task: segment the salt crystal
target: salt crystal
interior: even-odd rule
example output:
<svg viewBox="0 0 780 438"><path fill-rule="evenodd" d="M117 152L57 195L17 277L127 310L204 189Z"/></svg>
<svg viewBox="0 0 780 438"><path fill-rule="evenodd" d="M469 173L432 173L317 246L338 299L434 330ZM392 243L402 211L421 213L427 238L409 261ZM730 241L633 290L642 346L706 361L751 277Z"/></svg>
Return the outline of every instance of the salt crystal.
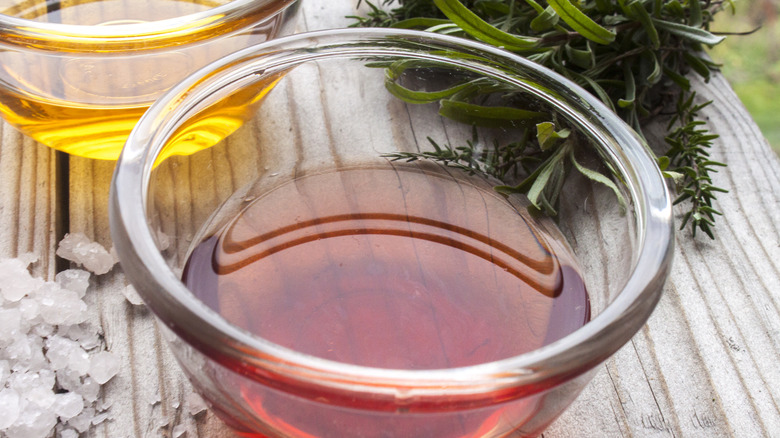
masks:
<svg viewBox="0 0 780 438"><path fill-rule="evenodd" d="M95 415L91 421L93 425L97 425L103 422L109 418L111 416L107 413L101 413L96 415Z"/></svg>
<svg viewBox="0 0 780 438"><path fill-rule="evenodd" d="M127 301L136 306L143 305L144 303L140 296L132 285L128 285L122 289L122 292L125 297Z"/></svg>
<svg viewBox="0 0 780 438"><path fill-rule="evenodd" d="M96 411L101 412L108 410L113 404L113 400L99 399L101 400L96 400L95 405L95 407Z"/></svg>
<svg viewBox="0 0 780 438"><path fill-rule="evenodd" d="M113 263L109 269L120 262L120 259L118 253L113 245L112 244L109 254L111 258L109 262Z"/></svg>
<svg viewBox="0 0 780 438"><path fill-rule="evenodd" d="M66 234L60 244L56 254L65 259L81 264L88 270L99 275L104 274L111 270L116 263L116 258L100 244L91 240L81 233Z"/></svg>
<svg viewBox="0 0 780 438"><path fill-rule="evenodd" d="M78 339L82 347L86 350L92 350L100 346L100 337L97 332L91 332Z"/></svg>
<svg viewBox="0 0 780 438"><path fill-rule="evenodd" d="M28 362L32 357L32 345L30 345L30 341L26 335L17 334L10 345L4 349L4 358L24 363Z"/></svg>
<svg viewBox="0 0 780 438"><path fill-rule="evenodd" d="M0 391L0 412L4 413L0 417L0 431L7 428L16 422L20 412L20 398L18 392L9 388L5 388Z"/></svg>
<svg viewBox="0 0 780 438"><path fill-rule="evenodd" d="M195 416L207 410L207 406L204 401L197 393L191 392L186 397L186 403L188 407L188 410L191 416Z"/></svg>
<svg viewBox="0 0 780 438"><path fill-rule="evenodd" d="M56 394L54 404L52 405L52 409L57 416L62 420L66 421L81 413L84 408L84 401L80 395L72 392L68 392L66 393Z"/></svg>
<svg viewBox="0 0 780 438"><path fill-rule="evenodd" d="M101 384L111 379L119 370L119 360L109 353L96 353L92 359L87 351L100 347L101 341L98 332L85 322L87 311L86 303L82 299L88 290L90 273L82 270L68 270L57 274L55 283L30 276L28 265L38 259L33 255L27 254L15 259L0 259L0 438L75 438L89 430L92 425L108 420L110 403L97 402ZM107 271L115 262L114 258L102 261L108 268L96 268L92 262L101 261L101 255L95 246L77 237L61 246L72 255L82 257L76 261L98 271ZM95 408L99 403L100 409L96 416Z"/></svg>
<svg viewBox="0 0 780 438"><path fill-rule="evenodd" d="M39 322L41 323L36 324L30 329L30 333L37 336L41 338L47 338L53 335L55 331L56 327L50 324L43 322Z"/></svg>
<svg viewBox="0 0 780 438"><path fill-rule="evenodd" d="M6 301L16 302L26 296L30 291L34 291L44 283L42 279L32 277L27 269L28 263L20 259L2 259L0 262L0 293Z"/></svg>
<svg viewBox="0 0 780 438"><path fill-rule="evenodd" d="M69 391L77 391L81 388L82 384L81 379L82 375L77 371L67 368L61 368L56 370L56 377L58 386L63 389Z"/></svg>
<svg viewBox="0 0 780 438"><path fill-rule="evenodd" d="M37 301L31 298L24 297L20 300L18 308L21 313L22 318L28 321L32 322L36 322L36 319L39 315L39 305Z"/></svg>
<svg viewBox="0 0 780 438"><path fill-rule="evenodd" d="M23 394L26 400L36 405L44 410L49 411L56 401L56 395L53 391L53 387L47 387L43 385L38 385L27 391Z"/></svg>
<svg viewBox="0 0 780 438"><path fill-rule="evenodd" d="M0 360L0 388L3 388L10 374L10 366L8 361L6 360Z"/></svg>
<svg viewBox="0 0 780 438"><path fill-rule="evenodd" d="M44 369L37 371L37 374L40 384L48 388L54 388L56 381L56 375L54 371L49 369ZM38 349L42 350L43 341L39 339Z"/></svg>
<svg viewBox="0 0 780 438"><path fill-rule="evenodd" d="M65 428L60 431L58 435L59 438L78 438L79 434L76 430L68 428Z"/></svg>
<svg viewBox="0 0 780 438"><path fill-rule="evenodd" d="M67 424L75 429L80 433L86 432L90 428L93 419L95 415L95 409L92 407L85 407L81 413L67 421Z"/></svg>
<svg viewBox="0 0 780 438"><path fill-rule="evenodd" d="M119 261L119 256L113 243L109 250L109 253L112 257L115 263L118 263Z"/></svg>
<svg viewBox="0 0 780 438"><path fill-rule="evenodd" d="M91 361L87 352L80 348L80 346L77 348L72 350L69 355L67 359L68 359L67 367L81 374L81 375L85 375L88 373L91 366Z"/></svg>
<svg viewBox="0 0 780 438"><path fill-rule="evenodd" d="M57 370L62 369L67 367L69 361L69 357L73 349L78 347L78 344L74 341L58 335L56 335L49 338L45 343L47 348L46 357L49 361L53 369Z"/></svg>
<svg viewBox="0 0 780 438"><path fill-rule="evenodd" d="M6 283L4 284L0 283L0 293L2 293L3 297L8 301L14 302L19 300L25 296L29 291L34 289L29 286L22 278L12 283ZM0 282L3 280L0 278Z"/></svg>
<svg viewBox="0 0 780 438"><path fill-rule="evenodd" d="M171 244L172 238L159 229L157 229L155 235L156 233L156 245L159 251L164 251L169 248Z"/></svg>
<svg viewBox="0 0 780 438"><path fill-rule="evenodd" d="M9 379L8 383L8 387L17 391L17 392L24 393L33 389L36 384L40 381L41 377L38 373L34 373L25 371L21 371L12 374Z"/></svg>
<svg viewBox="0 0 780 438"><path fill-rule="evenodd" d="M96 401L98 397L100 389L100 384L90 377L85 377L83 383L78 391L83 397L87 402L91 403ZM104 410L103 408L98 410Z"/></svg>
<svg viewBox="0 0 780 438"><path fill-rule="evenodd" d="M35 372L41 371L47 369L48 365L44 355L43 351L34 349L28 362L27 367L28 370Z"/></svg>
<svg viewBox="0 0 780 438"><path fill-rule="evenodd" d="M178 438L186 434L186 427L182 424L178 424L173 428L172 433L172 437L174 438Z"/></svg>
<svg viewBox="0 0 780 438"><path fill-rule="evenodd" d="M69 269L56 274L55 281L63 288L76 292L77 292L80 298L84 297L89 286L89 279L91 275L88 271L77 269Z"/></svg>
<svg viewBox="0 0 780 438"><path fill-rule="evenodd" d="M87 305L80 298L76 292L61 288L54 283L49 283L40 289L34 295L40 306L40 313L44 321L50 324L59 325L59 324L72 325L82 323L86 318Z"/></svg>
<svg viewBox="0 0 780 438"><path fill-rule="evenodd" d="M88 323L81 323L83 324L74 325L67 328L67 330L63 330L63 334L73 340L78 341L84 350L91 350L98 347L100 344L100 337L96 330Z"/></svg>
<svg viewBox="0 0 780 438"><path fill-rule="evenodd" d="M15 422L4 431L8 438L47 438L57 423L57 418L54 413L33 403L29 403L24 406Z"/></svg>
<svg viewBox="0 0 780 438"><path fill-rule="evenodd" d="M90 365L90 359L88 353L81 347L79 343L70 339L56 335L49 338L46 343L47 347L47 351L46 356L52 367L56 370L67 368L79 373L79 375L84 375L88 372Z"/></svg>
<svg viewBox="0 0 780 438"><path fill-rule="evenodd" d="M30 347L30 354L27 360L27 370L35 372L41 371L42 372L46 371L50 372L47 360L45 359L43 351L43 338L34 333L28 335L28 344ZM51 377L53 382L54 377L52 371Z"/></svg>
<svg viewBox="0 0 780 438"><path fill-rule="evenodd" d="M8 380L8 386L22 396L28 401L46 411L54 403L54 390L55 378L54 373L50 370L41 370L37 372L28 371L13 373Z"/></svg>
<svg viewBox="0 0 780 438"><path fill-rule="evenodd" d="M41 323L35 325L31 328L30 332L35 335L41 338L47 338L53 335L55 331L55 326L50 324L41 322Z"/></svg>
<svg viewBox="0 0 780 438"><path fill-rule="evenodd" d="M22 327L22 312L17 308L2 308L0 311L0 347L4 347L12 343L20 335Z"/></svg>
<svg viewBox="0 0 780 438"><path fill-rule="evenodd" d="M120 365L120 361L114 354L107 351L103 351L92 356L89 371L89 375L97 382L102 385L108 381L118 373Z"/></svg>
<svg viewBox="0 0 780 438"><path fill-rule="evenodd" d="M159 386L156 391L154 393L149 400L150 405L154 406L160 403L161 401L161 396L159 390Z"/></svg>

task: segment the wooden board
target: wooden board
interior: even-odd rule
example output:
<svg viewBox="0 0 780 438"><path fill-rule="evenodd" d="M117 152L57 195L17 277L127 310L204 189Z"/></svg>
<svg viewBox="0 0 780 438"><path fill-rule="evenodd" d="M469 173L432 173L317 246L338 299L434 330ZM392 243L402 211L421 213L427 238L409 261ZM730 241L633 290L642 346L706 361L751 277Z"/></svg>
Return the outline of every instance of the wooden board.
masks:
<svg viewBox="0 0 780 438"><path fill-rule="evenodd" d="M610 359L577 401L543 436L550 437L585 436L684 436L688 437L773 436L780 430L778 402L780 395L778 335L780 327L780 234L778 230L780 207L780 162L723 77L717 76L708 84L694 80L699 98L714 101L703 113L713 131L721 136L713 146L712 159L728 163L729 167L715 176L714 183L731 191L720 196L717 208L725 214L718 219L715 241L700 236L693 240L688 231L678 232L673 271L662 299L646 327L614 357ZM663 141L658 130L651 142ZM677 208L679 222L684 207Z"/></svg>
<svg viewBox="0 0 780 438"><path fill-rule="evenodd" d="M0 127L0 257L16 257L25 253L33 253L40 259L31 266L32 273L52 280L57 270L55 255L56 242L62 237L64 221L62 216L64 193L60 184L63 175L61 171L60 158L54 151L26 137L3 121Z"/></svg>
<svg viewBox="0 0 780 438"><path fill-rule="evenodd" d="M715 101L704 112L713 130L722 136L713 146L713 159L730 164L715 176L715 183L731 192L720 196L716 207L725 214L718 221L715 240L699 237L692 239L687 231L678 233L674 269L661 302L645 328L614 357L600 367L593 381L565 414L543 436L548 437L681 437L776 436L780 428L780 259L780 163L725 80L717 75L710 84L694 82L701 98ZM95 428L91 437L123 437L170 436L175 426L183 425L189 437L224 437L232 435L210 412L190 416L188 402L191 389L164 343L151 315L143 308L130 305L121 292L127 283L119 268L96 279L87 297L93 323L102 328L107 348L123 358L122 370L105 388L103 396L110 405L111 419ZM67 178L58 173L57 155L3 125L0 153L0 256L14 256L30 250L40 254L42 263L34 269L50 277L56 269L53 253L63 232L82 232L110 247L106 201L113 163L70 157ZM352 22L344 16L355 14L355 0L304 0L298 30L343 27ZM67 179L67 195L57 195ZM62 198L69 200L65 207L57 203Z"/></svg>

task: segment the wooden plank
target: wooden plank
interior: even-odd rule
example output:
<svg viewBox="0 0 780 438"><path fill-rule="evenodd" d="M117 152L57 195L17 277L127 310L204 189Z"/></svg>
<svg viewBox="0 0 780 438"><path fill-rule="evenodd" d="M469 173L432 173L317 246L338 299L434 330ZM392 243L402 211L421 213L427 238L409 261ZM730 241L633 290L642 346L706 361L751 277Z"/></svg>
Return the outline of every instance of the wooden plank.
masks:
<svg viewBox="0 0 780 438"><path fill-rule="evenodd" d="M25 253L34 253L40 260L31 266L32 274L53 280L57 265L54 252L58 241L62 236L60 198L58 183L58 156L54 151L26 137L3 121L0 125L0 213L0 257L15 257Z"/></svg>
<svg viewBox="0 0 780 438"><path fill-rule="evenodd" d="M716 102L704 111L713 129L722 136L712 151L715 159L729 162L729 168L716 175L716 183L732 191L717 202L724 214L716 228L717 240L689 237L686 231L678 234L675 267L664 296L648 325L621 351L600 368L592 382L574 404L543 436L550 437L655 436L768 436L780 429L778 357L780 349L780 197L780 164L726 82L717 75L710 84L694 84L702 97ZM120 293L126 282L119 269L98 279L96 290L89 297L95 323L102 327L108 348L127 360L118 376L107 385L104 396L111 405L112 420L97 428L95 436L169 436L174 425L184 424L189 436L216 437L230 434L210 413L196 417L189 416L186 400L190 390L147 310L129 305ZM70 232L80 231L110 246L106 206L112 164L74 158L71 162ZM347 26L351 21L343 17L354 13L352 0L308 0L303 5L300 30ZM177 217L198 222L201 215L186 206L178 206ZM193 190L188 179L178 179L181 191ZM13 195L3 193L3 206L13 205ZM2 248L19 247L19 242L3 241ZM3 210L3 225L15 226ZM4 131L3 145L14 143ZM187 175L187 168L179 168L180 175ZM218 162L231 162L230 154Z"/></svg>
<svg viewBox="0 0 780 438"><path fill-rule="evenodd" d="M778 400L780 393L778 335L780 331L780 236L778 229L780 214L780 162L724 78L717 75L709 84L693 81L701 99L715 101L702 112L713 131L721 136L713 148L713 160L728 162L729 167L715 175L715 184L731 191L721 196L716 207L725 214L717 220L716 241L700 236L693 239L688 231L678 232L674 269L661 302L645 328L613 358L607 362L591 384L574 404L544 435L548 437L585 436L770 436L780 430ZM652 141L661 141L660 130ZM679 219L685 207L677 208Z"/></svg>
<svg viewBox="0 0 780 438"><path fill-rule="evenodd" d="M209 412L193 417L189 413L192 389L165 343L152 315L144 306L135 306L126 300L123 290L128 283L117 266L112 272L98 277L94 288L85 298L91 312L90 321L104 336L106 349L122 358L122 366L118 374L104 386L104 401L110 405L110 420L99 425L93 432L96 437L147 436L170 436L175 426L181 424L190 436L217 436L215 431L224 430L224 426ZM114 163L71 157L70 164L70 233L81 232L110 249L111 243L107 209L109 189Z"/></svg>

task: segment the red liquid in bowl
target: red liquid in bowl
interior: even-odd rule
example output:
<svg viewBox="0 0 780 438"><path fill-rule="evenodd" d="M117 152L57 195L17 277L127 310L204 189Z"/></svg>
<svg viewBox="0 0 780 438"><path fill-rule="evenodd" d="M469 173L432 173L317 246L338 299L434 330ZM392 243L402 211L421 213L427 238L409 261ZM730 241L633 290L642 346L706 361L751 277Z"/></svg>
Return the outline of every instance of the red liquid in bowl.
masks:
<svg viewBox="0 0 780 438"><path fill-rule="evenodd" d="M230 322L254 334L296 351L338 362L381 368L416 370L460 367L500 360L531 351L564 337L588 322L590 314L588 296L573 256L547 220L538 221L485 184L412 170L390 168L353 169L307 176L275 188L243 208L225 228L201 242L191 253L182 278L194 294ZM341 406L295 397L278 396L278 391L259 392L243 388L243 398L269 427L258 436L345 437L441 437L514 436L539 407L531 400L500 404L447 416L405 411L375 413L341 400Z"/></svg>

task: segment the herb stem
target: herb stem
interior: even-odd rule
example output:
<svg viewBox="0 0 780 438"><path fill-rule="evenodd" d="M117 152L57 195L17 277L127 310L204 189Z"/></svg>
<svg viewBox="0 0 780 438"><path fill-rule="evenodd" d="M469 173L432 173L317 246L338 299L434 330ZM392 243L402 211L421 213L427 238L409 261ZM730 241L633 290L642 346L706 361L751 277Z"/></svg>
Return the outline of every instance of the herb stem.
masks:
<svg viewBox="0 0 780 438"><path fill-rule="evenodd" d="M697 74L707 80L718 66L702 55L703 49L719 43L727 33L709 32L713 17L728 6L733 8L732 0L598 0L591 2L568 0L382 0L383 8L366 1L371 7L366 17L356 17L360 26L391 26L411 18L423 18L418 23L435 23L440 25L428 29L496 42L496 46L515 47L518 53L575 81L595 94L644 137L643 128L648 121L658 117L669 117L671 121L666 134L666 150L657 158L671 167L666 173L675 177L678 192L677 203L689 201L683 225L690 224L694 235L698 229L713 238L712 225L717 212L712 206L716 193L724 190L713 185L709 175L725 164L713 162L708 155L709 147L717 136L710 134L697 114L704 105L694 103L695 93L691 92L688 74ZM574 154L557 154L558 147L543 147L539 139L524 140L521 148L511 144L496 146L496 151L481 156L475 143L453 147L436 145L436 152L420 154L420 158L439 159L468 168L495 171L502 169L498 178L522 168L527 178L520 188L528 189L548 211L554 205L555 187L562 185L559 175L573 168L594 180L608 185L609 172L603 175L572 163L564 165L565 158ZM468 97L457 95L447 96L448 109L457 105L473 109L481 101L471 93ZM408 95L419 96L412 89ZM736 35L751 34L754 30Z"/></svg>

